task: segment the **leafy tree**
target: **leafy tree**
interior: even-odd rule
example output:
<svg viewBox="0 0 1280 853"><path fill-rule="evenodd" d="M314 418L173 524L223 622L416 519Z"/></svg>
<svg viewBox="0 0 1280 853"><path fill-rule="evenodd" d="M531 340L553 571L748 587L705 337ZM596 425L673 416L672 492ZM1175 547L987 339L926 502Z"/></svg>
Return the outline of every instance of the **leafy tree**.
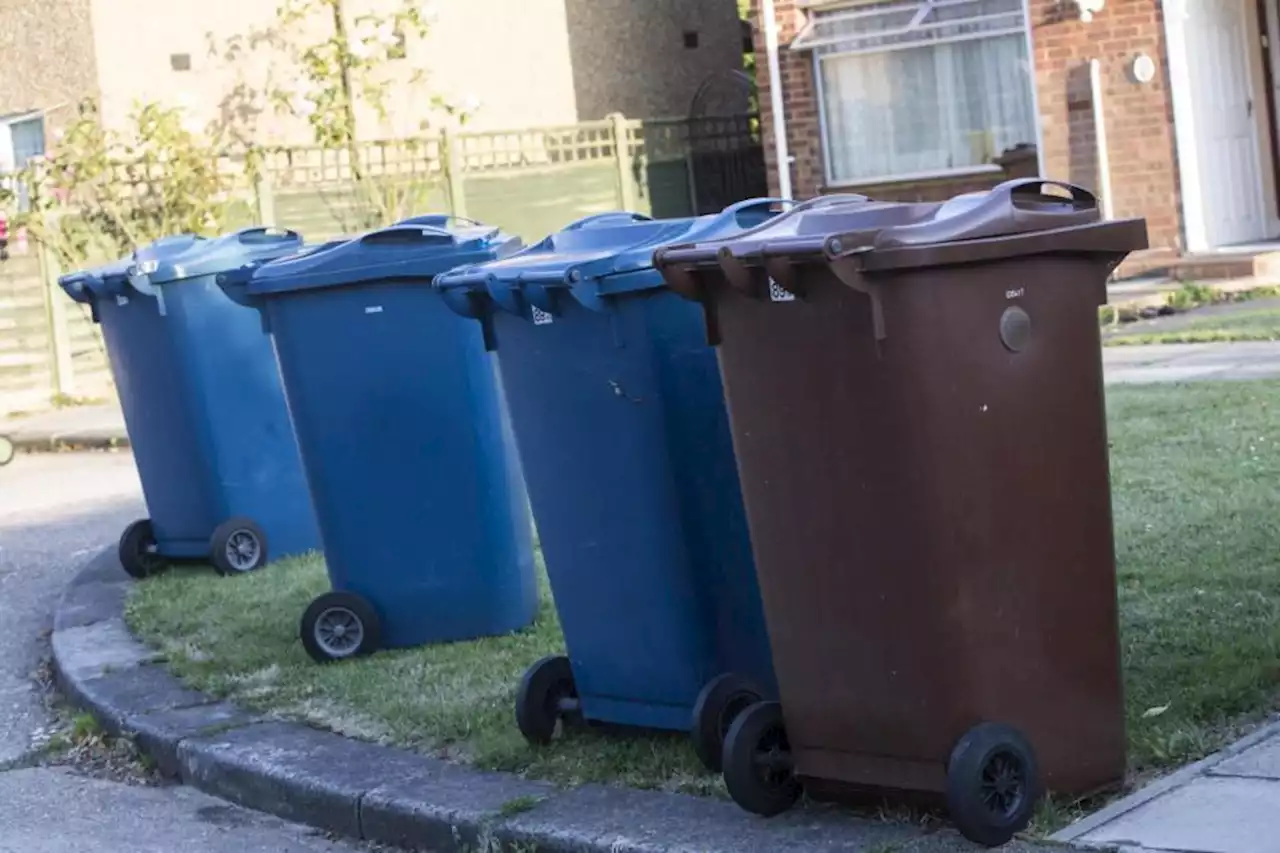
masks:
<svg viewBox="0 0 1280 853"><path fill-rule="evenodd" d="M151 104L136 105L124 129L105 128L92 99L81 102L78 115L45 158L32 161L17 177L16 184L22 191L8 200L24 207L14 225L27 228L32 238L50 248L64 267L76 267L88 261L124 256L138 246L175 233L210 233L219 231L228 213L231 176L219 169L219 153L206 140L186 128L182 110Z"/></svg>

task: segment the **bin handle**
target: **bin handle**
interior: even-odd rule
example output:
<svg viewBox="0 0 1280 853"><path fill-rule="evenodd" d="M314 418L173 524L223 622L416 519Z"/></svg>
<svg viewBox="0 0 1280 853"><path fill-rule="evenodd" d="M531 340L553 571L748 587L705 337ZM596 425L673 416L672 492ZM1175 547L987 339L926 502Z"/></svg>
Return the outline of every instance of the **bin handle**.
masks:
<svg viewBox="0 0 1280 853"><path fill-rule="evenodd" d="M619 220L623 223L634 223L654 221L652 217L640 213L615 211L591 215L575 221L564 227L561 231L571 231L608 224Z"/></svg>
<svg viewBox="0 0 1280 853"><path fill-rule="evenodd" d="M1033 215L1045 212L1042 208L1049 204L1057 208L1056 213L1060 213L1064 203L1069 205L1073 211L1092 211L1098 208L1097 200L1093 193L1082 187L1061 181L1038 178L1023 178L1005 182L992 189L992 193L1007 195L1012 205L1022 211ZM1051 188L1059 192L1045 191Z"/></svg>
<svg viewBox="0 0 1280 853"><path fill-rule="evenodd" d="M249 244L295 242L301 243L303 238L300 233L290 229L284 229L268 226L261 226L243 229L235 234L240 243Z"/></svg>
<svg viewBox="0 0 1280 853"><path fill-rule="evenodd" d="M446 229L430 225L414 224L394 226L367 234L360 238L360 242L367 245L412 246L450 244L455 242L454 235Z"/></svg>
<svg viewBox="0 0 1280 853"><path fill-rule="evenodd" d="M1024 178L1003 182L958 213L884 229L875 237L874 246L878 249L920 247L1001 237L1010 237L1028 232L1053 230L1098 222L1099 216L1097 201L1093 194L1078 186L1042 178Z"/></svg>
<svg viewBox="0 0 1280 853"><path fill-rule="evenodd" d="M468 217L449 214L426 214L408 218L396 223L397 226L412 225L442 227L449 222L456 222L472 226L484 227L484 223Z"/></svg>

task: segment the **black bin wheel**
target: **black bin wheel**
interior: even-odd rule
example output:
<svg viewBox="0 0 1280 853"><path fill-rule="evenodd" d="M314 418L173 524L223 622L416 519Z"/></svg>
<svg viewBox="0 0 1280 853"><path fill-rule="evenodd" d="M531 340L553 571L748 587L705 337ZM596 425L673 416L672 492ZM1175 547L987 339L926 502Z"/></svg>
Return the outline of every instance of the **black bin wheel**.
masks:
<svg viewBox="0 0 1280 853"><path fill-rule="evenodd" d="M759 702L741 712L729 729L723 751L723 776L730 796L745 810L766 817L773 817L790 809L799 799L802 789L796 776L780 704L776 702Z"/></svg>
<svg viewBox="0 0 1280 853"><path fill-rule="evenodd" d="M222 523L214 532L210 541L210 559L216 571L222 576L244 574L261 568L268 561L267 538L262 529L252 520L244 518L232 518Z"/></svg>
<svg viewBox="0 0 1280 853"><path fill-rule="evenodd" d="M14 458L16 452L14 443L8 436L0 435L0 466L8 465Z"/></svg>
<svg viewBox="0 0 1280 853"><path fill-rule="evenodd" d="M748 680L731 673L725 673L709 681L700 693L694 706L692 726L690 733L694 750L699 759L708 770L719 773L722 769L722 756L725 739L732 724L741 713L764 698L761 690Z"/></svg>
<svg viewBox="0 0 1280 853"><path fill-rule="evenodd" d="M948 765L946 798L950 816L963 836L974 842L990 847L1002 845L1029 825L1040 796L1039 770L1033 748L1025 736L1012 727L995 723L984 723L969 730L954 747Z"/></svg>
<svg viewBox="0 0 1280 853"><path fill-rule="evenodd" d="M566 706L572 706L578 698L577 688L569 659L563 656L548 656L533 664L522 677L516 700L516 720L520 732L530 744L543 745L550 743L556 733L557 725L575 713Z"/></svg>
<svg viewBox="0 0 1280 853"><path fill-rule="evenodd" d="M312 659L319 663L330 663L369 655L379 650L381 643L381 623L377 612L367 600L355 593L334 591L319 596L308 607L301 618L300 637L305 650Z"/></svg>
<svg viewBox="0 0 1280 853"><path fill-rule="evenodd" d="M168 568L168 563L156 550L157 545L152 522L148 519L136 520L126 527L121 536L118 547L119 561L127 573L133 578L141 580L163 572Z"/></svg>

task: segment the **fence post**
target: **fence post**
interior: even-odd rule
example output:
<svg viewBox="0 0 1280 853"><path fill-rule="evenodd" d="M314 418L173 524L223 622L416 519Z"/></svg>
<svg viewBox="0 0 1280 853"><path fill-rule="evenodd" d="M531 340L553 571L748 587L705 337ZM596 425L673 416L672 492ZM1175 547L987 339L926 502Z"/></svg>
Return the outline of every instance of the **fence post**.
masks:
<svg viewBox="0 0 1280 853"><path fill-rule="evenodd" d="M67 312L67 300L61 296L58 285L59 265L53 252L44 240L35 240L41 289L44 301L48 331L48 350L53 379L53 392L58 395L71 396L75 390L74 368ZM45 221L40 233L50 234L58 223ZM56 217L57 213L43 215Z"/></svg>
<svg viewBox="0 0 1280 853"><path fill-rule="evenodd" d="M448 188L451 214L458 217L467 217L467 210L465 188L464 161L460 135L453 128L447 128L444 132L442 143L444 147L445 159L445 176Z"/></svg>
<svg viewBox="0 0 1280 853"><path fill-rule="evenodd" d="M271 226L276 225L276 215L274 193L271 177L265 168L259 168L255 181L254 188L258 220L259 224Z"/></svg>
<svg viewBox="0 0 1280 853"><path fill-rule="evenodd" d="M622 113L612 113L608 117L612 125L612 133L615 149L615 160L617 165L619 198L621 209L627 211L635 211L638 207L638 190L633 173L633 163L627 131L627 119Z"/></svg>

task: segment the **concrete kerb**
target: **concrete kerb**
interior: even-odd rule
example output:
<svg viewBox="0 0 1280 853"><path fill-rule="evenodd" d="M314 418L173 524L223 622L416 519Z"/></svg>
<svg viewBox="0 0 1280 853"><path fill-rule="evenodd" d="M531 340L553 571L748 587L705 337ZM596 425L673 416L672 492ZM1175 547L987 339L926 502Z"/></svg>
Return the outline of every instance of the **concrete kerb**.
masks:
<svg viewBox="0 0 1280 853"><path fill-rule="evenodd" d="M768 821L747 814L728 801L675 794L591 785L569 790L507 774L486 773L388 747L361 742L302 725L266 719L186 687L158 665L159 657L132 637L122 620L127 579L111 552L105 552L90 562L65 592L56 614L53 641L55 668L64 691L114 733L130 736L166 776L243 806L355 838L445 853L730 853L866 853L891 849L900 853L940 853L976 849L950 829L923 832L916 826L859 818L837 810L810 806ZM1016 841L1002 848L1010 853L1054 850L1061 845Z"/></svg>
<svg viewBox="0 0 1280 853"><path fill-rule="evenodd" d="M86 432L84 433L49 434L18 434L11 436L15 449L31 453L54 453L81 450L127 450L132 447L127 435L111 432Z"/></svg>

